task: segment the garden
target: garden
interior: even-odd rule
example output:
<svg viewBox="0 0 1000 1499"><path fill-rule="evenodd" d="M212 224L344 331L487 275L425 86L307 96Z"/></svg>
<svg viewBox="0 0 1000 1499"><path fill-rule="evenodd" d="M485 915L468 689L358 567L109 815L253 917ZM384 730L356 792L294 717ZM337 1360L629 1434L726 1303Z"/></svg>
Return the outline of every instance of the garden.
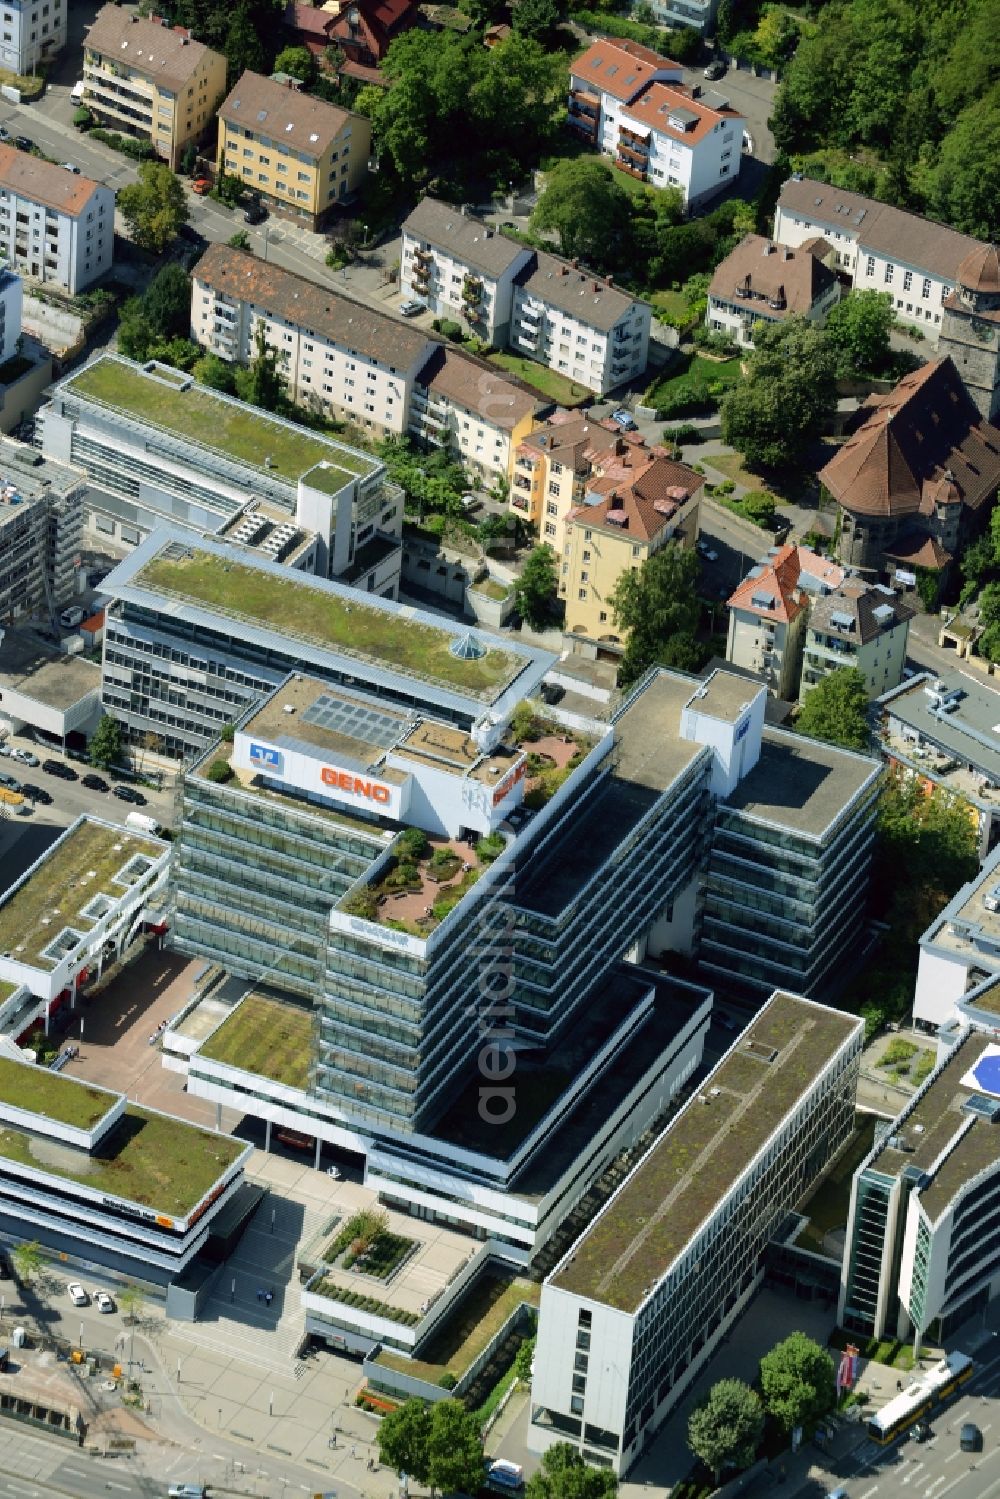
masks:
<svg viewBox="0 0 1000 1499"><path fill-rule="evenodd" d="M422 830L408 827L398 837L393 847L393 856L381 879L376 884L363 887L348 897L343 907L347 912L417 936L426 936L445 918L479 879L484 869L501 854L507 843L502 834L494 833L472 845L450 842L432 842Z"/></svg>
<svg viewBox="0 0 1000 1499"><path fill-rule="evenodd" d="M388 1215L384 1211L362 1210L355 1214L343 1225L322 1254L324 1263L345 1271L353 1270L388 1282L416 1247L417 1241L390 1231Z"/></svg>
<svg viewBox="0 0 1000 1499"><path fill-rule="evenodd" d="M667 420L697 413L706 413L716 410L727 390L741 379L741 358L713 358L701 353L683 352L670 373L658 377L647 389L642 399L645 406L655 409L658 420Z"/></svg>
<svg viewBox="0 0 1000 1499"><path fill-rule="evenodd" d="M917 1088L929 1077L935 1066L935 1053L931 1048L921 1047L915 1043L898 1036L893 1036L886 1046L877 1064L878 1068L888 1072L894 1083Z"/></svg>
<svg viewBox="0 0 1000 1499"><path fill-rule="evenodd" d="M581 733L570 730L539 714L527 702L521 702L511 719L510 732L518 747L527 752L527 777L524 805L530 809L539 809L551 799L592 747L593 741Z"/></svg>

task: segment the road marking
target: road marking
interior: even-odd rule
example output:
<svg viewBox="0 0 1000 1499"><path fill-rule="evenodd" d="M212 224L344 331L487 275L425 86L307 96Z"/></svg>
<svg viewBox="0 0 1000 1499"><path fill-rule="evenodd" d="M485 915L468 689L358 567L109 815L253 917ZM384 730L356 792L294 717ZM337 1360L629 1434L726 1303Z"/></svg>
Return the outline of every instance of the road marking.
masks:
<svg viewBox="0 0 1000 1499"><path fill-rule="evenodd" d="M860 1499L870 1499L877 1492L878 1484L874 1485L861 1496Z"/></svg>
<svg viewBox="0 0 1000 1499"><path fill-rule="evenodd" d="M939 1475L924 1491L925 1499L930 1499L934 1492L938 1487L946 1482L946 1475Z"/></svg>
<svg viewBox="0 0 1000 1499"><path fill-rule="evenodd" d="M34 1487L28 1488L9 1478L4 1479L5 1486L15 1491L34 1496L38 1494L38 1490Z"/></svg>
<svg viewBox="0 0 1000 1499"><path fill-rule="evenodd" d="M944 1460L947 1463L957 1460L963 1455L959 1449L948 1455Z"/></svg>
<svg viewBox="0 0 1000 1499"><path fill-rule="evenodd" d="M899 1481L904 1485L910 1483L923 1469L927 1465L922 1461L915 1461L913 1466L907 1474Z"/></svg>
<svg viewBox="0 0 1000 1499"><path fill-rule="evenodd" d="M132 1492L130 1486L121 1484L113 1481L114 1480L106 1480L106 1487L116 1489L128 1493Z"/></svg>

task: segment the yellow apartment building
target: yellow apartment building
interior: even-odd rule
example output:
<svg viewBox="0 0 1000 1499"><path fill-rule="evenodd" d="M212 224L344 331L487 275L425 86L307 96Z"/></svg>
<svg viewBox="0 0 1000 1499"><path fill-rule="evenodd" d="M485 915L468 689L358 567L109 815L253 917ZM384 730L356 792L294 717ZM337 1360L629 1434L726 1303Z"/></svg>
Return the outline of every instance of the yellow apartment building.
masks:
<svg viewBox="0 0 1000 1499"><path fill-rule="evenodd" d="M595 478L588 484L584 503L574 511L566 526L564 591L567 632L612 644L622 642L616 631L611 601L621 573L640 568L647 558L671 540L691 549L697 542L702 477L686 466L664 457L656 457L628 484L616 478Z"/></svg>
<svg viewBox="0 0 1000 1499"><path fill-rule="evenodd" d="M207 132L225 92L226 62L221 54L194 40L188 30L138 16L113 4L105 4L99 12L85 36L81 101L106 128L150 141L159 155L176 171L188 142L199 143Z"/></svg>
<svg viewBox="0 0 1000 1499"><path fill-rule="evenodd" d="M540 541L547 543L562 557L565 544L565 520L574 506L582 502L585 484L600 457L625 450L625 442L618 430L610 430L580 414L559 409L553 414L547 423L520 442L515 451L509 506L514 513L537 529Z"/></svg>
<svg viewBox="0 0 1000 1499"><path fill-rule="evenodd" d="M306 222L311 229L319 227L332 209L355 194L367 177L372 130L368 119L300 92L295 88L247 70L241 77L219 109L218 169L240 178L273 212Z"/></svg>

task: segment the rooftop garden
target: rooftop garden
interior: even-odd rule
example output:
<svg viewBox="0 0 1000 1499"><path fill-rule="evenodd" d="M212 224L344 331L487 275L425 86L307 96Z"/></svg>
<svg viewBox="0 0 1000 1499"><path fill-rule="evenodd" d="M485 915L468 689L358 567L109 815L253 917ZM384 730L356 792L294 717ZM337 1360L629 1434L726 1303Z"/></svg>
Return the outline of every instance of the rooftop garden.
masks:
<svg viewBox="0 0 1000 1499"><path fill-rule="evenodd" d="M92 1153L63 1148L56 1159L49 1151L35 1153L36 1139L12 1128L0 1129L0 1156L18 1164L78 1182L99 1194L113 1195L173 1217L186 1217L246 1148L245 1143L206 1131L186 1122L150 1112L132 1105Z"/></svg>
<svg viewBox="0 0 1000 1499"><path fill-rule="evenodd" d="M119 900L126 893L126 886L113 883L113 878L137 853L155 861L164 851L163 845L146 838L137 837L123 828L115 828L87 820L64 837L45 858L40 867L0 907L0 952L9 953L14 960L35 966L49 962L40 955L66 926L88 931L91 924L80 912L100 893Z"/></svg>
<svg viewBox="0 0 1000 1499"><path fill-rule="evenodd" d="M527 777L524 803L527 808L538 809L551 799L593 746L594 739L578 731L568 729L539 713L526 701L518 705L511 720L510 735L521 749L527 751Z"/></svg>
<svg viewBox="0 0 1000 1499"><path fill-rule="evenodd" d="M199 1056L265 1077L290 1087L303 1090L307 1087L313 1051L313 1017L309 1011L252 993L240 1002L200 1049Z"/></svg>
<svg viewBox="0 0 1000 1499"><path fill-rule="evenodd" d="M341 1270L372 1276L387 1282L392 1278L416 1246L419 1241L390 1232L388 1214L380 1210L365 1209L356 1213L344 1223L322 1253L324 1263Z"/></svg>
<svg viewBox="0 0 1000 1499"><path fill-rule="evenodd" d="M539 1284L522 1279L510 1280L500 1276L486 1275L477 1277L470 1290L449 1313L443 1326L429 1341L421 1359L410 1359L383 1349L376 1362L434 1384L457 1382L487 1347L523 1302L537 1308L541 1289Z"/></svg>
<svg viewBox="0 0 1000 1499"><path fill-rule="evenodd" d="M118 1100L118 1094L86 1084L25 1062L0 1057L0 1100L27 1112L83 1130L90 1130L105 1116Z"/></svg>
<svg viewBox="0 0 1000 1499"><path fill-rule="evenodd" d="M365 470L349 469L338 458L336 463L329 460L322 462L311 469L302 477L310 487L326 494L337 494L344 487L352 473L365 472Z"/></svg>
<svg viewBox="0 0 1000 1499"><path fill-rule="evenodd" d="M301 575L279 576L207 551L191 550L180 556L168 551L151 559L136 577L137 583L214 611L230 614L318 647L345 653L424 680L460 690L491 701L521 669L523 660L512 652L492 647L480 659L458 659L449 652L454 635L449 631L389 609L363 603L359 594L349 599L303 580Z"/></svg>
<svg viewBox="0 0 1000 1499"><path fill-rule="evenodd" d="M168 371L162 377L111 357L102 357L85 367L68 382L71 392L104 404L173 433L183 439L198 442L228 458L267 471L273 476L292 483L323 459L336 463L347 474L368 474L374 462L363 454L354 454L289 423L281 422L267 413L193 384L183 389L174 384Z"/></svg>
<svg viewBox="0 0 1000 1499"><path fill-rule="evenodd" d="M377 883L361 887L347 896L341 908L349 913L424 938L438 926L479 879L484 869L503 852L506 842L502 834L494 833L473 845L450 841L432 840L419 828L407 828L396 838L391 859Z"/></svg>

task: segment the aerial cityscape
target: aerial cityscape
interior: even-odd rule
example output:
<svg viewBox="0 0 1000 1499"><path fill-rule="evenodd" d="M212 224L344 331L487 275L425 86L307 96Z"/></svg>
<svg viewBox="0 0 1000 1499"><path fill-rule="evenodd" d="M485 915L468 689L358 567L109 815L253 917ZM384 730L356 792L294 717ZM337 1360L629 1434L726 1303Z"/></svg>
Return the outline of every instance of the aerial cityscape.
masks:
<svg viewBox="0 0 1000 1499"><path fill-rule="evenodd" d="M996 1499L1000 1492L1000 667L1000 29L987 0L311 0L0 0L0 1499L290 1499L729 1499L781 1489L793 1499Z"/></svg>

